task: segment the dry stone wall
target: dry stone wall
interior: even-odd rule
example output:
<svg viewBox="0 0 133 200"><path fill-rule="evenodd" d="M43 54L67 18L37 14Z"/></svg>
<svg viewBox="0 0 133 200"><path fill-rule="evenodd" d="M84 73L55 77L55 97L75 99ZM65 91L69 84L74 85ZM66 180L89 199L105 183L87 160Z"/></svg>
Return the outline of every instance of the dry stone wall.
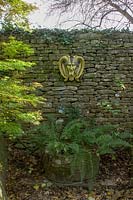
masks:
<svg viewBox="0 0 133 200"><path fill-rule="evenodd" d="M94 117L98 122L103 123L108 122L121 124L121 126L130 128L132 127L133 107L132 97L133 97L132 85L133 77L133 34L125 32L110 32L78 31L73 34L73 36L69 42L64 42L59 41L59 35L56 39L56 32L51 33L51 37L46 39L45 30L39 30L31 34L15 34L18 39L21 39L32 46L35 51L35 55L25 58L29 61L36 62L36 66L25 74L25 81L31 84L34 82L40 82L43 87L37 90L37 94L45 97L46 101L41 107L44 117L48 113L52 113L59 115L66 107L77 107L82 111L83 115L90 119ZM64 55L81 55L85 60L85 68L82 77L80 78L80 82L72 81L64 82L63 78L60 74L58 64L59 58ZM3 41L7 36L3 35L1 37Z"/></svg>

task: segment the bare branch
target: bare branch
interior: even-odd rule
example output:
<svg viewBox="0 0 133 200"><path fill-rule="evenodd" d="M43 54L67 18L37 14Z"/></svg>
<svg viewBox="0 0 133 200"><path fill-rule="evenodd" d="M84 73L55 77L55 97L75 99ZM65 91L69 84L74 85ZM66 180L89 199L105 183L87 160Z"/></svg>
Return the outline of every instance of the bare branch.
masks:
<svg viewBox="0 0 133 200"><path fill-rule="evenodd" d="M101 27L103 19L109 14L113 12L116 12L116 10L111 10L109 11L104 14L103 15L100 20L99 26L97 27Z"/></svg>
<svg viewBox="0 0 133 200"><path fill-rule="evenodd" d="M51 10L55 12L55 11L59 10L62 14L66 15L67 12L71 16L71 20L73 20L75 24L77 20L78 26L79 24L79 20L83 26L94 27L103 27L103 24L106 24L106 20L109 25L108 21L110 20L110 26L112 22L113 19L114 21L113 26L120 27L125 26L127 23L130 27L130 24L133 24L133 0L51 0L52 2ZM69 17L68 20L66 19L65 21L69 21ZM114 16L112 13L114 13L115 12ZM118 17L117 13L118 14L120 15Z"/></svg>
<svg viewBox="0 0 133 200"><path fill-rule="evenodd" d="M133 17L125 10L121 9L121 7L117 4L114 3L110 0L104 0L104 1L109 3L110 6L114 8L125 17L133 24Z"/></svg>

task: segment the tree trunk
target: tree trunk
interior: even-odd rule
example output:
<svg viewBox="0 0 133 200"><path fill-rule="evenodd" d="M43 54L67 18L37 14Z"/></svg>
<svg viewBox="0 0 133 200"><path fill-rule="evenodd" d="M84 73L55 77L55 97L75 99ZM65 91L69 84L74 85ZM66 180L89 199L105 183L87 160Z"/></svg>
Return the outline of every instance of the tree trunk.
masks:
<svg viewBox="0 0 133 200"><path fill-rule="evenodd" d="M7 197L5 189L5 181L6 165L7 157L5 147L5 143L3 138L2 137L1 135L0 138L0 200L7 200Z"/></svg>

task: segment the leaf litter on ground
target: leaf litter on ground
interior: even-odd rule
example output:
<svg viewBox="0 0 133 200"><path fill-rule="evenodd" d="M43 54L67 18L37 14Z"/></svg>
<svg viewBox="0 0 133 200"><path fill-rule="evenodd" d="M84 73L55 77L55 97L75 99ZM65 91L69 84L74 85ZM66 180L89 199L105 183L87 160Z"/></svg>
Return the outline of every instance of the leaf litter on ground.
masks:
<svg viewBox="0 0 133 200"><path fill-rule="evenodd" d="M121 151L117 154L115 159L112 159L111 156L105 156L102 158L102 162L100 166L100 171L95 184L93 191L89 194L87 187L71 187L73 186L68 187L58 186L52 183L45 178L44 174L41 169L40 158L31 154L27 153L26 149L20 149L15 147L15 145L10 145L9 152L9 161L8 174L6 188L8 195L10 200L132 200L133 198L132 193L133 195L133 190L131 186L130 179L130 153L126 151Z"/></svg>

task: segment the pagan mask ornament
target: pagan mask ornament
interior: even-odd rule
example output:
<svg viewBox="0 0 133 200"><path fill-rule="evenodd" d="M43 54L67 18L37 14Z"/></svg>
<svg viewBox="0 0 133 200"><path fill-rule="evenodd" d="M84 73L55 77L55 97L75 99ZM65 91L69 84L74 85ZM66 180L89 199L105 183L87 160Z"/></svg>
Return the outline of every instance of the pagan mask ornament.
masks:
<svg viewBox="0 0 133 200"><path fill-rule="evenodd" d="M85 63L83 58L80 56L74 56L72 57L68 55L66 56L62 56L59 61L59 68L61 75L65 78L64 81L75 81L73 80L79 81L79 79L83 72Z"/></svg>

